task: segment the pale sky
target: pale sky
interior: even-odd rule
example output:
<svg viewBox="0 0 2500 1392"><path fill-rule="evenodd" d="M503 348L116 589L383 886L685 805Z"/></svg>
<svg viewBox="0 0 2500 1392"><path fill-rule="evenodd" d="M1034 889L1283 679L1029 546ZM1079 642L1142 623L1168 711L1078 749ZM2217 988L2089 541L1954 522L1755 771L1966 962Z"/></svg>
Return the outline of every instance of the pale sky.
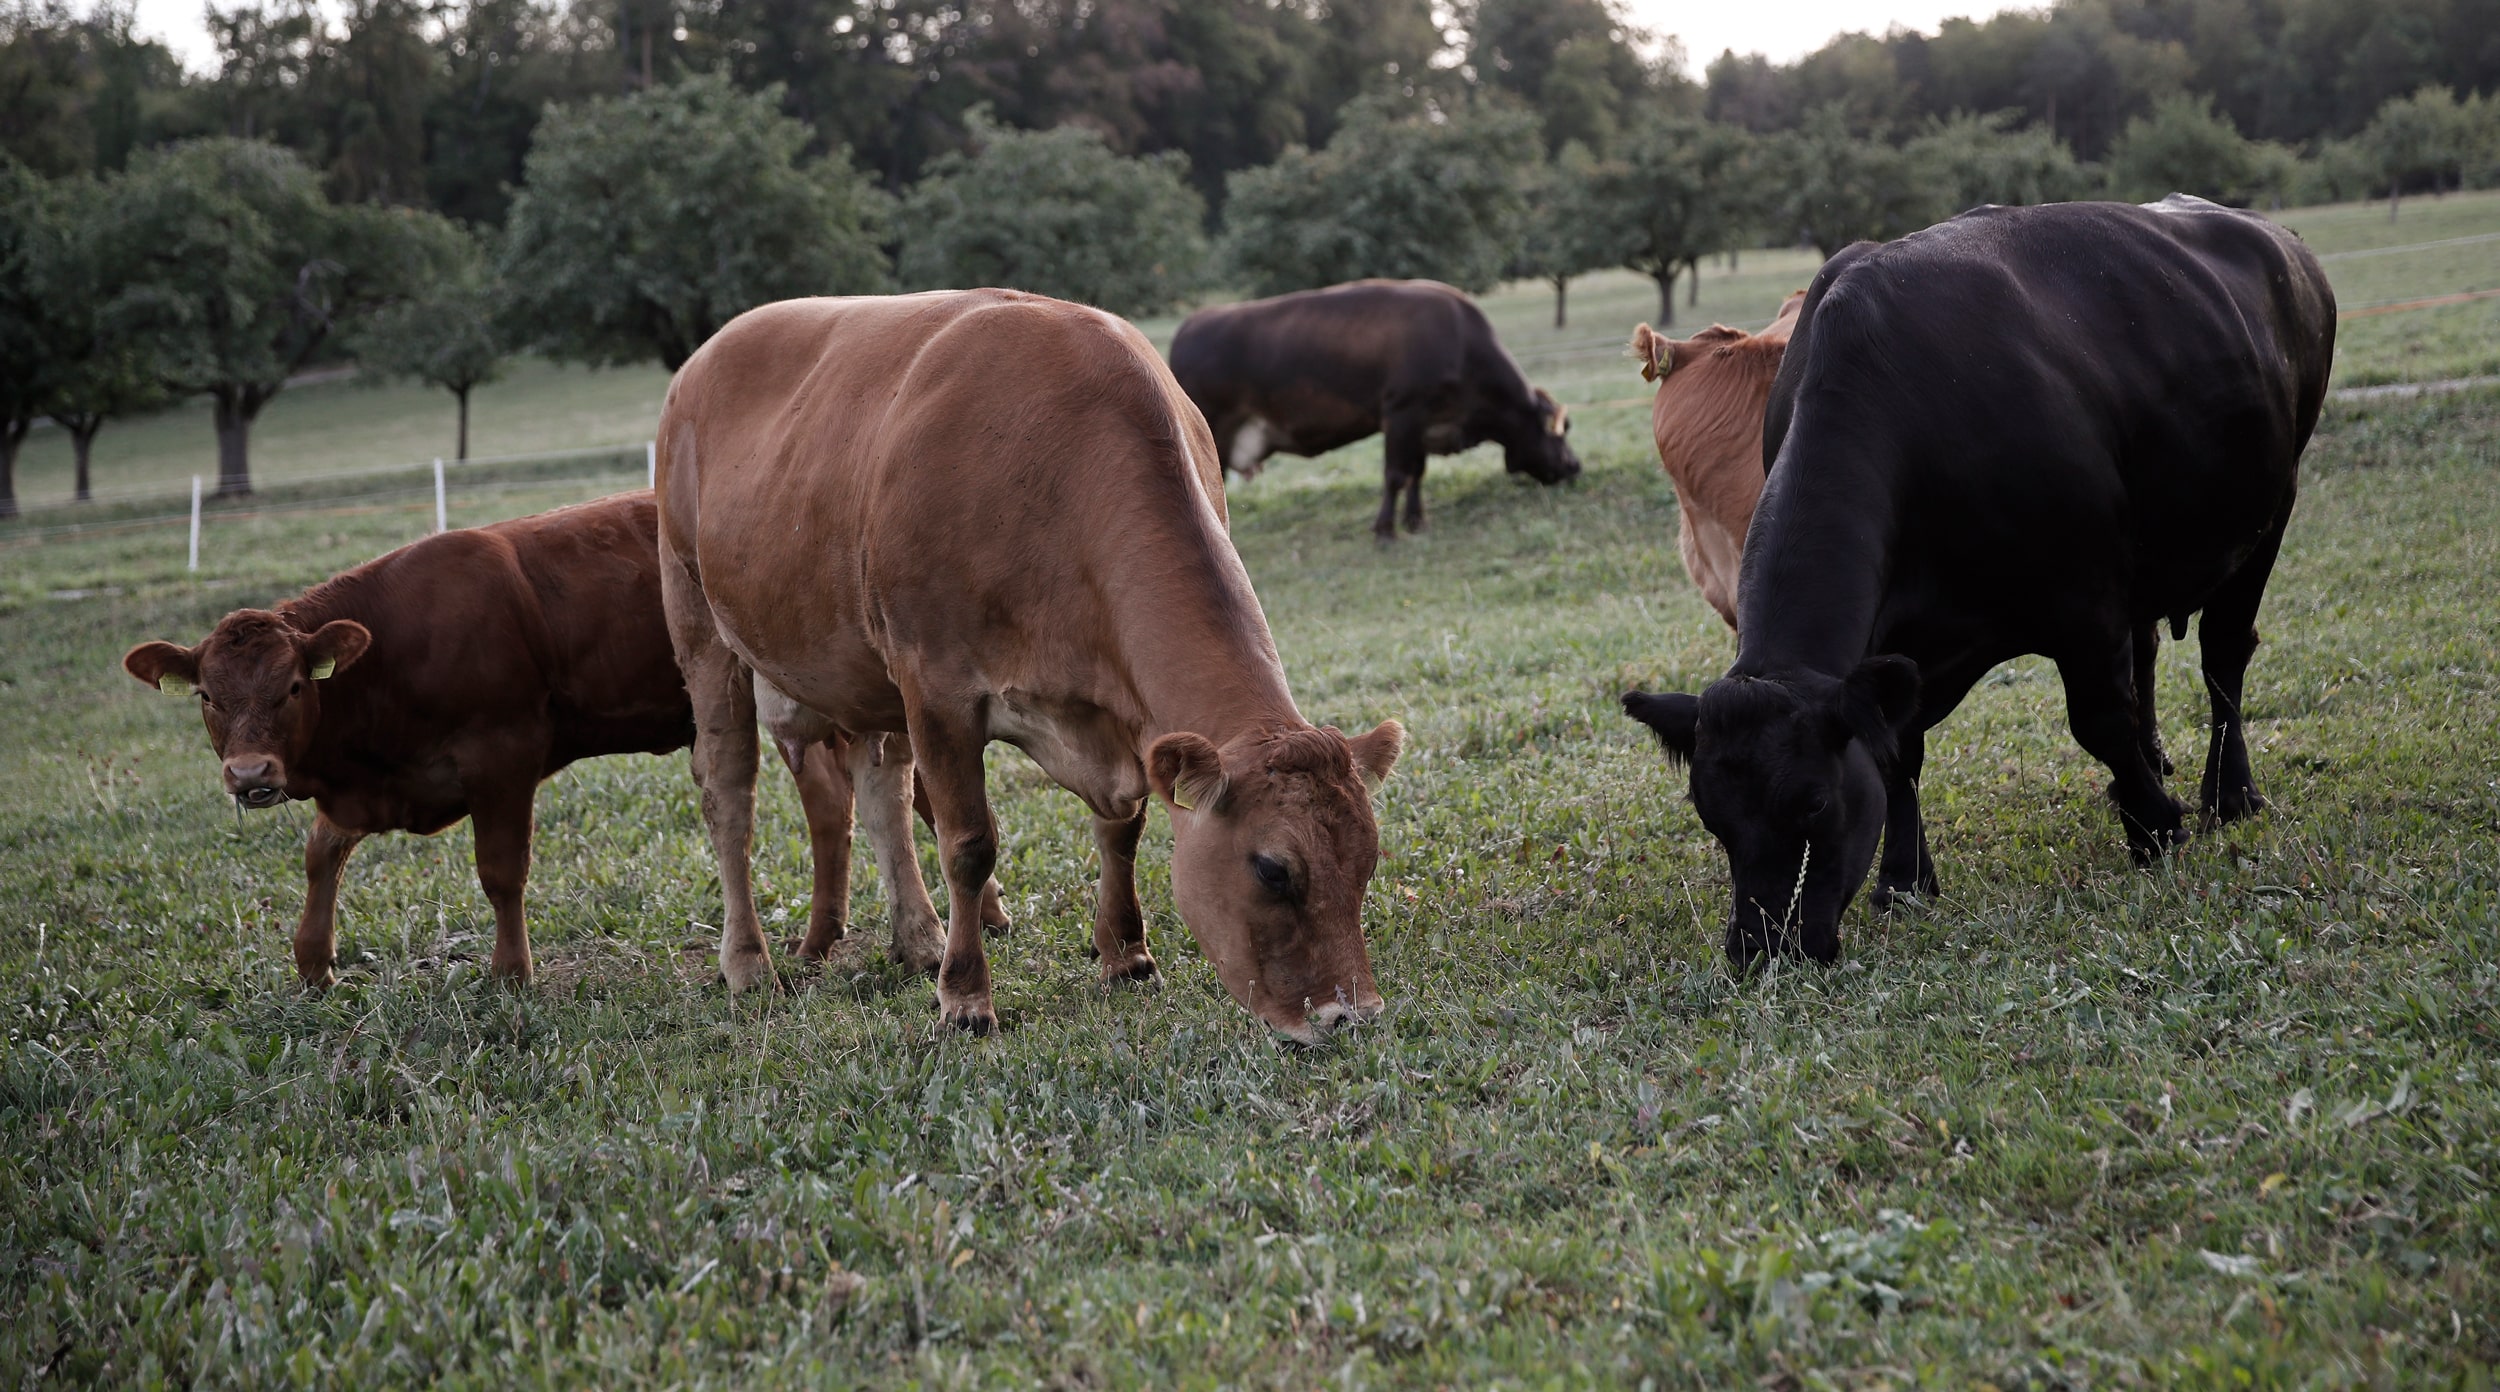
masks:
<svg viewBox="0 0 2500 1392"><path fill-rule="evenodd" d="M1880 35L1895 25L1932 32L1943 18L1962 15L1981 17L2009 8L2027 7L1996 0L1628 0L1627 7L1637 24L1682 39L1694 76L1724 49L1764 53L1776 61L1790 61L1816 49L1835 34L1854 30ZM138 29L164 39L191 69L205 71L214 60L204 25L202 0L137 0Z"/></svg>

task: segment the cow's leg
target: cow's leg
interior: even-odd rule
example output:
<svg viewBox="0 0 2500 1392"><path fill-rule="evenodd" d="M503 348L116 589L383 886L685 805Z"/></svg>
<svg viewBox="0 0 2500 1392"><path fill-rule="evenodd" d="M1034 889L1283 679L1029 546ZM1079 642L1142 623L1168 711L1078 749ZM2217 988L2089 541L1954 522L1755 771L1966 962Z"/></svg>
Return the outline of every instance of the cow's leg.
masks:
<svg viewBox="0 0 2500 1392"><path fill-rule="evenodd" d="M986 798L982 751L985 739L974 715L913 703L907 715L917 773L929 798L950 898L948 930L937 980L938 1003L945 1021L978 1034L990 1032L996 1021L978 908L983 888L995 866L998 848L996 825Z"/></svg>
<svg viewBox="0 0 2500 1392"><path fill-rule="evenodd" d="M1925 735L1923 731L1907 734L1900 739L1896 764L1886 782L1887 801L1882 855L1872 902L1878 912L1890 910L1904 896L1934 896L1940 888L1925 834L1919 801L1919 779L1923 770Z"/></svg>
<svg viewBox="0 0 2500 1392"><path fill-rule="evenodd" d="M1406 524L1409 531L1419 531L1424 527L1420 489L1425 464L1424 421L1418 413L1392 412L1384 422L1384 495L1373 530L1378 540L1394 540L1398 499L1402 491L1407 494Z"/></svg>
<svg viewBox="0 0 2500 1392"><path fill-rule="evenodd" d="M495 787L483 793L471 792L471 819L478 879L495 915L496 935L489 968L492 976L515 985L528 983L534 968L524 912L524 897L530 861L534 810L534 779L526 779L514 787Z"/></svg>
<svg viewBox="0 0 2500 1392"><path fill-rule="evenodd" d="M750 874L754 789L760 757L754 682L745 666L720 640L701 592L664 545L662 560L663 594L674 644L696 721L691 764L723 891L723 918L719 956L721 973L731 992L778 985L752 900Z"/></svg>
<svg viewBox="0 0 2500 1392"><path fill-rule="evenodd" d="M985 932L991 936L999 936L1008 932L1012 925L1012 919L1003 906L1003 890L994 876L983 887L979 910ZM916 776L912 781L912 806L920 821L935 835L936 826L925 789ZM908 753L907 742L897 736L888 747ZM912 862L912 873L917 876L917 859Z"/></svg>
<svg viewBox="0 0 2500 1392"><path fill-rule="evenodd" d="M2135 636L2133 683L2138 725L2148 764L2165 777L2175 772L2175 765L2165 750L2160 736L2156 706L2157 682L2156 660L2160 643L2159 620L2143 624Z"/></svg>
<svg viewBox="0 0 2500 1392"><path fill-rule="evenodd" d="M908 739L895 733L856 736L851 747L851 770L866 831L889 904L893 960L919 971L934 972L941 962L946 941L922 876L912 835L910 806L916 779Z"/></svg>
<svg viewBox="0 0 2500 1392"><path fill-rule="evenodd" d="M2200 803L2203 816L2224 824L2261 811L2267 803L2255 787L2245 745L2243 700L2246 668L2259 641L2254 622L2282 538L2280 526L2207 602L2199 626L2202 669L2212 703L2210 740L2201 785Z"/></svg>
<svg viewBox="0 0 2500 1392"><path fill-rule="evenodd" d="M1142 801L1131 817L1094 817L1094 835L1101 866L1094 930L1094 949L1100 961L1101 978L1105 984L1151 978L1158 968L1146 945L1145 926L1135 887L1135 854L1146 822L1146 806Z"/></svg>
<svg viewBox="0 0 2500 1392"><path fill-rule="evenodd" d="M293 942L294 956L302 982L310 989L324 989L334 983L336 902L341 873L348 858L365 833L348 831L317 813L305 847L306 898Z"/></svg>
<svg viewBox="0 0 2500 1392"><path fill-rule="evenodd" d="M822 961L846 935L853 819L853 782L849 769L853 740L838 732L819 741L794 746L776 742L796 784L808 828L813 866L812 896L806 933L797 948L803 960Z"/></svg>
<svg viewBox="0 0 2500 1392"><path fill-rule="evenodd" d="M2142 732L2137 727L2132 634L2123 625L2097 634L2097 640L2057 655L2069 707L2070 726L2079 743L2115 775L2109 792L2116 803L2131 853L2139 865L2150 865L2164 853L2184 843L2183 805L2163 788L2159 774L2147 760Z"/></svg>

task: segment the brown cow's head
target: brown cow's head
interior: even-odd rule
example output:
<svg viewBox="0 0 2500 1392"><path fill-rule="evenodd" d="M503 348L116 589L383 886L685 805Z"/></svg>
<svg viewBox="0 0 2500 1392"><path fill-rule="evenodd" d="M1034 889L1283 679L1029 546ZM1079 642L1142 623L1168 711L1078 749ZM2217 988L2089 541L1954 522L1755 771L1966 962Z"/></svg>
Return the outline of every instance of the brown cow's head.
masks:
<svg viewBox="0 0 2500 1392"><path fill-rule="evenodd" d="M363 625L347 620L332 621L310 635L293 628L276 613L243 609L230 614L194 649L162 641L143 643L126 653L122 665L136 679L173 695L197 695L213 748L222 761L224 787L239 803L260 809L286 801L288 768L308 748L320 714L319 683L350 667L369 647L372 635Z"/></svg>
<svg viewBox="0 0 2500 1392"><path fill-rule="evenodd" d="M1549 485L1576 479L1582 468L1568 441L1568 409L1540 387L1532 390L1533 419L1519 421L1503 434L1506 470Z"/></svg>
<svg viewBox="0 0 2500 1392"><path fill-rule="evenodd" d="M1369 792L1386 778L1403 745L1403 727L1387 721L1351 741L1333 727L1274 730L1242 736L1221 747L1191 732L1165 735L1149 748L1147 766L1153 789L1170 806L1174 825L1173 893L1182 917L1233 998L1273 1028L1307 1044L1337 1027L1375 1016L1382 1003L1373 981L1361 924L1362 899L1378 860L1378 834Z"/></svg>

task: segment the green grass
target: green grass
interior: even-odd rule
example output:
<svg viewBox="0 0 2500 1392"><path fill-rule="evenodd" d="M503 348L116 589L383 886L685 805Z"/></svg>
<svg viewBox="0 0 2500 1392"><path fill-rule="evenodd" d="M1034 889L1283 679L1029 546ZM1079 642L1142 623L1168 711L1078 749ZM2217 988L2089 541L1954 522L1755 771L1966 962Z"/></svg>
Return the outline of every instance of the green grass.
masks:
<svg viewBox="0 0 2500 1392"><path fill-rule="evenodd" d="M1229 1002L1171 913L1160 816L1140 863L1164 983L1105 995L1083 953L1092 885L1084 811L1010 750L992 757L1014 934L993 946L1004 1034L982 1041L937 1031L930 986L869 954L781 1000L729 1000L708 982L719 899L683 757L593 760L544 789L531 905L545 980L518 998L482 980L489 921L461 830L369 842L348 872L340 988L300 995L288 951L305 809L234 816L190 706L141 689L115 667L127 644L206 628L424 531L430 498L219 517L195 578L174 528L16 539L0 567L0 1384L292 1386L2018 1387L2486 1386L2500 1351L2500 662L2490 608L2500 534L2500 392L2334 408L2264 614L2249 703L2265 816L2137 873L2042 662L2004 667L1935 736L1925 789L1946 893L1916 913L1845 921L1846 965L1730 980L1719 961L1725 868L1658 755L1612 705L1625 685L1704 683L1733 650L1675 562L1673 505L1635 409L1583 413L1577 488L1515 487L1488 450L1434 465L1428 537L1375 547L1376 445L1280 465L1236 494L1235 530L1307 714L1344 725L1400 716L1411 751L1380 799L1387 856L1366 907L1386 1021L1322 1051L1286 1051ZM803 922L808 877L794 798L768 778L758 880L768 919ZM1807 267L1751 256L1688 317L1758 320ZM2202 746L2192 641L2162 656L2164 722L2191 788ZM456 521L532 510L630 481L631 470L456 495ZM391 397L315 388L272 409L336 409L327 448L349 458ZM1592 277L1566 343L1651 312L1645 285ZM1625 362L1548 356L1573 400L1637 395ZM1494 310L1523 342L1545 302L1524 292ZM878 891L863 853L853 915L873 922Z"/></svg>

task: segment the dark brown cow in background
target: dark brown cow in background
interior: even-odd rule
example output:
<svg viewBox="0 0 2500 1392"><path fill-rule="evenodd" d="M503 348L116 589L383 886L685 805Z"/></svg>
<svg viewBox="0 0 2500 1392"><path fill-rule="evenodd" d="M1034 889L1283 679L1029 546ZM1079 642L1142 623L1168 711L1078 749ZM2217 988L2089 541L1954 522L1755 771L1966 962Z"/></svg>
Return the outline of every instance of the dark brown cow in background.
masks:
<svg viewBox="0 0 2500 1392"><path fill-rule="evenodd" d="M1646 380L1659 382L1652 408L1656 449L1680 502L1679 555L1693 582L1732 630L1736 625L1737 580L1745 535L1767 471L1762 442L1766 405L1806 294L1791 293L1770 325L1755 333L1716 324L1684 340L1671 340L1645 323L1636 328L1631 347Z"/></svg>
<svg viewBox="0 0 2500 1392"><path fill-rule="evenodd" d="M438 832L465 816L472 819L478 877L497 918L492 973L525 982L533 968L523 909L537 784L578 759L616 753L667 753L691 743L694 718L662 615L653 495L640 491L530 517L433 536L345 572L270 610L236 610L195 648L155 641L132 648L123 661L132 677L173 694L197 694L229 795L251 808L310 798L318 808L305 851L307 894L293 945L300 976L316 988L334 980L336 895L343 864L363 837L386 831ZM803 955L822 958L845 933L854 784L892 905L895 957L925 969L935 967L941 938L911 846L909 760L882 757L881 736L852 740L780 702L776 738L794 774L809 826L816 874ZM985 922L1001 925L994 882L982 895Z"/></svg>
<svg viewBox="0 0 2500 1392"><path fill-rule="evenodd" d="M1549 393L1531 387L1473 299L1451 286L1431 281L1368 280L1197 311L1181 324L1170 347L1171 371L1212 428L1223 466L1245 477L1255 476L1268 456L1279 451L1312 457L1382 432L1384 439L1384 496L1373 530L1383 540L1394 538L1398 495L1405 494L1405 526L1415 532L1425 525L1419 489L1429 455L1456 453L1490 440L1504 446L1506 469L1550 485L1577 477L1581 466L1567 442L1567 412Z"/></svg>

